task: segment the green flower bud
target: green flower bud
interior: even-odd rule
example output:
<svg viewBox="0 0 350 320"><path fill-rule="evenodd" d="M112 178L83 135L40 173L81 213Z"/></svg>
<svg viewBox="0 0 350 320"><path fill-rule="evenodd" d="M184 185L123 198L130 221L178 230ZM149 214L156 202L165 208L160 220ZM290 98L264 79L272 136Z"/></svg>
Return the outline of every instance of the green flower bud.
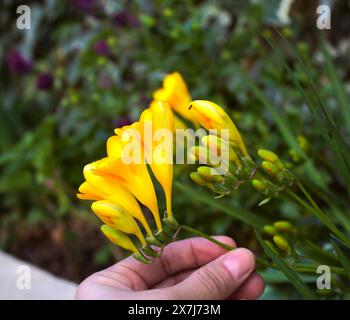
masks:
<svg viewBox="0 0 350 320"><path fill-rule="evenodd" d="M280 170L284 169L284 165L283 164L277 155L273 152L269 150L263 149L259 149L258 151L258 155L259 155L261 159L271 162Z"/></svg>
<svg viewBox="0 0 350 320"><path fill-rule="evenodd" d="M268 174L272 176L276 176L280 171L277 167L276 165L271 162L267 161L263 161L262 163L262 167L264 171Z"/></svg>
<svg viewBox="0 0 350 320"><path fill-rule="evenodd" d="M218 171L213 168L205 166L202 166L197 168L197 171L200 175L202 177L206 180L213 182L220 183L222 182L223 178L219 173Z"/></svg>
<svg viewBox="0 0 350 320"><path fill-rule="evenodd" d="M290 252L291 248L288 241L284 238L281 236L274 236L273 239L273 241L277 247L281 250Z"/></svg>
<svg viewBox="0 0 350 320"><path fill-rule="evenodd" d="M296 150L292 149L290 149L289 152L290 157L291 157L294 162L298 162L302 159L301 158L299 154Z"/></svg>
<svg viewBox="0 0 350 320"><path fill-rule="evenodd" d="M220 163L220 158L214 154L209 151L206 147L202 146L192 146L190 149L190 159L192 160L199 161L199 163L209 165L213 167L218 166Z"/></svg>
<svg viewBox="0 0 350 320"><path fill-rule="evenodd" d="M267 185L262 181L258 179L253 179L252 182L253 187L258 191L261 192L265 192L267 189Z"/></svg>
<svg viewBox="0 0 350 320"><path fill-rule="evenodd" d="M263 227L263 231L267 234L271 236L274 236L278 234L278 229L275 227L271 225L266 225Z"/></svg>
<svg viewBox="0 0 350 320"><path fill-rule="evenodd" d="M259 157L264 160L271 162L275 162L275 161L279 160L279 157L273 152L269 150L265 149L259 149L258 152Z"/></svg>
<svg viewBox="0 0 350 320"><path fill-rule="evenodd" d="M302 150L306 152L309 150L310 146L310 144L308 140L302 135L298 135L297 138L298 143Z"/></svg>
<svg viewBox="0 0 350 320"><path fill-rule="evenodd" d="M286 232L293 232L291 231L295 230L293 226L290 222L286 221L278 221L273 224L275 228L277 228L279 230Z"/></svg>
<svg viewBox="0 0 350 320"><path fill-rule="evenodd" d="M190 175L190 177L193 181L199 185L204 186L208 186L208 181L203 178L198 172L192 172Z"/></svg>

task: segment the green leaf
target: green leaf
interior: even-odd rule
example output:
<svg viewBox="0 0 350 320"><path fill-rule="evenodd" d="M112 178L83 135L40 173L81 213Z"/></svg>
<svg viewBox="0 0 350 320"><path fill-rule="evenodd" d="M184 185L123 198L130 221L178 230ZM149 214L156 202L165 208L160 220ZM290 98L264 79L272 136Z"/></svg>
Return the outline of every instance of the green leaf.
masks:
<svg viewBox="0 0 350 320"><path fill-rule="evenodd" d="M332 240L331 242L336 254L339 261L342 265L347 274L347 275L350 280L350 263L349 259L336 243Z"/></svg>
<svg viewBox="0 0 350 320"><path fill-rule="evenodd" d="M325 45L325 41L323 37L320 40L321 44L321 47L325 61L326 70L329 76L334 89L335 95L337 99L343 115L343 118L346 124L346 127L350 134L350 102L346 94L343 86L341 81L338 76L334 65L329 54Z"/></svg>
<svg viewBox="0 0 350 320"><path fill-rule="evenodd" d="M295 134L290 127L286 118L282 114L277 111L278 110L277 106L272 103L268 100L264 94L246 73L238 66L236 66L236 72L240 73L241 77L243 78L257 99L261 102L262 106L268 110L272 117L277 127L285 141L291 149L294 149L305 161L305 168L308 178L320 187L325 188L325 184L319 173L311 161L304 152L299 145Z"/></svg>
<svg viewBox="0 0 350 320"><path fill-rule="evenodd" d="M243 209L242 208L232 207L232 205L227 203L224 199L216 199L212 198L209 194L194 187L188 186L180 182L175 182L174 185L184 196L189 197L191 202L197 202L202 204L207 205L215 209L223 212L233 218L243 222L251 226L261 229L265 225L271 222L267 219Z"/></svg>
<svg viewBox="0 0 350 320"><path fill-rule="evenodd" d="M277 267L282 271L292 284L304 298L309 300L312 299L317 299L317 298L313 291L309 288L299 276L288 264L277 252L269 247L264 241L259 233L255 229L255 232L257 239L263 248L265 252L272 260Z"/></svg>
<svg viewBox="0 0 350 320"><path fill-rule="evenodd" d="M266 283L271 284L276 284L287 283L291 282L289 280L284 273L278 270L272 269L268 269L264 271L260 271L257 273L262 276ZM313 275L304 274L300 275L301 280L306 283L315 283L317 278L317 274Z"/></svg>
<svg viewBox="0 0 350 320"><path fill-rule="evenodd" d="M303 72L304 72L309 84L308 88L304 89L304 85L300 83L300 81L296 75L287 64L284 60L283 65L288 73L291 75L293 81L302 97L303 97L315 119L315 123L320 130L327 144L327 148L331 150L335 162L334 166L340 176L344 181L349 194L350 196L350 148L346 143L344 138L339 131L337 126L324 103L322 98L319 93L319 89L317 89L313 79L311 73L301 57L295 49L283 35L276 29L277 33L279 34L290 53L296 58L297 64ZM278 51L269 40L268 42L273 49L278 52Z"/></svg>
<svg viewBox="0 0 350 320"><path fill-rule="evenodd" d="M335 266L339 265L339 263L334 255L326 251L320 247L313 243L307 240L301 244L295 244L296 249L299 251L309 259L310 259L320 264L324 264L328 265Z"/></svg>

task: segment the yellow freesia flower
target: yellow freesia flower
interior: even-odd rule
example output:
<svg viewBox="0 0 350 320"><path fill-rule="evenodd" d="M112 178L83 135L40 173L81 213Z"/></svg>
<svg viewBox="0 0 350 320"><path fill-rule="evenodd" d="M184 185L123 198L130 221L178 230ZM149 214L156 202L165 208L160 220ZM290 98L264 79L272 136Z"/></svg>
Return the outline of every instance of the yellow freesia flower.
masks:
<svg viewBox="0 0 350 320"><path fill-rule="evenodd" d="M151 111L152 105L159 103L160 102L155 100L151 102L150 107L144 110L141 114L139 120L142 121L152 121L152 113ZM180 129L184 130L188 129L188 127L177 115L173 113L173 128L175 133L176 131L176 129Z"/></svg>
<svg viewBox="0 0 350 320"><path fill-rule="evenodd" d="M138 250L134 243L131 240L127 235L107 225L101 225L101 230L106 237L114 244L115 244L125 249L136 253Z"/></svg>
<svg viewBox="0 0 350 320"><path fill-rule="evenodd" d="M135 164L136 163L125 164L121 158L114 158L109 156L100 160L96 161L96 168L93 172L103 177L111 177L115 179L131 193L136 197L136 199L149 208L152 213L156 223L158 230L162 230L162 227L159 214L157 199L153 184L149 174L145 163ZM113 140L114 143L117 140Z"/></svg>
<svg viewBox="0 0 350 320"><path fill-rule="evenodd" d="M156 101L160 101L167 102L173 110L186 119L193 121L192 115L188 112L188 107L191 101L192 100L186 84L179 72L173 72L173 73L166 75L163 80L163 87L155 91L152 98Z"/></svg>
<svg viewBox="0 0 350 320"><path fill-rule="evenodd" d="M173 143L174 121L173 113L168 103L160 101L153 101L148 109L144 110L140 117L140 121L135 123L131 126L128 126L114 130L120 137L132 129L136 130L139 138L139 142L142 146L143 155L145 159L150 166L153 173L157 180L161 185L164 191L166 198L166 205L168 217L172 215L171 203L173 171ZM145 137L145 127L149 126L151 137Z"/></svg>
<svg viewBox="0 0 350 320"><path fill-rule="evenodd" d="M124 233L130 234L134 234L140 241L144 246L146 243L145 239L139 227L133 217L122 208L107 200L94 201L91 207L93 212L107 225Z"/></svg>
<svg viewBox="0 0 350 320"><path fill-rule="evenodd" d="M239 148L244 156L247 156L248 154L247 150L238 130L233 122L226 112L218 105L210 101L204 100L197 100L190 103L189 109L192 114L192 118L199 122L202 126L208 130L211 129L229 129L229 137L230 141L236 143Z"/></svg>
<svg viewBox="0 0 350 320"><path fill-rule="evenodd" d="M93 171L97 169L96 162L84 166L83 174L86 180L79 188L80 193L77 198L89 200L107 200L121 207L129 213L135 218L138 219L149 235L153 234L146 220L138 203L134 197L120 182L115 176L102 176L98 175Z"/></svg>
<svg viewBox="0 0 350 320"><path fill-rule="evenodd" d="M172 207L171 205L173 173L173 141L174 121L173 114L169 105L166 103L159 101L151 105L153 136L152 157L150 166L156 178L163 188L166 198L167 215L172 216ZM158 133L163 133L160 137L156 137ZM161 137L163 140L159 141Z"/></svg>

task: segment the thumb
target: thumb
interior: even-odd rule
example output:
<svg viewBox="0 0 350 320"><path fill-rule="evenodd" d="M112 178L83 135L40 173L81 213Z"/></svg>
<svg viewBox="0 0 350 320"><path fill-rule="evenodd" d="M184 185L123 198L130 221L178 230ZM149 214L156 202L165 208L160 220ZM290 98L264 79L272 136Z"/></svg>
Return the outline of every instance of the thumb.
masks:
<svg viewBox="0 0 350 320"><path fill-rule="evenodd" d="M205 299L209 300L216 299L225 299L231 295L237 289L238 289L251 274L254 270L255 264L254 256L252 252L244 248L240 248L229 252L195 271L190 276L180 283L171 288L174 299Z"/></svg>

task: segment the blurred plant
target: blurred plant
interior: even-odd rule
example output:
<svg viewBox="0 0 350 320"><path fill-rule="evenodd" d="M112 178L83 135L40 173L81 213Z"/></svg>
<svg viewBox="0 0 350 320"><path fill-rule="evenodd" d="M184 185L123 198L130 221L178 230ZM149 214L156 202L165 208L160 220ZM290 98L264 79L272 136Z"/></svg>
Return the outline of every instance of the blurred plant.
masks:
<svg viewBox="0 0 350 320"><path fill-rule="evenodd" d="M277 3L269 1L165 1L83 1L89 5L82 9L76 1L31 2L32 30L16 29L16 2L5 0L0 3L1 112L0 123L0 191L1 197L0 244L2 248L60 275L77 281L123 257L124 253L108 245L96 230L97 219L85 213L87 208L71 197L81 181L81 167L102 155L107 137L114 128L135 122L166 74L179 69L191 89L190 100L205 97L221 105L238 126L250 156L258 167L260 173L278 185L277 179L264 171L256 151L263 148L275 151L287 170L295 176L312 196L315 202L339 230L347 236L350 231L348 153L350 120L349 97L349 65L347 50L348 28L344 17L348 11L343 1L332 1L333 28L330 34L314 29L314 4L300 1L287 13L291 25L285 25L276 14ZM288 220L298 231L298 241L281 234L297 252L305 257L294 262L293 269L310 289L314 286L316 265L327 264L332 269L334 289L328 297L348 297L346 274L336 274L343 265L342 252L348 257L346 247L301 203L286 194L286 188L265 205L257 206L266 196L252 188L251 183L243 183L228 196L217 199L210 196L211 192L193 184L188 177L195 167L189 166L174 166L174 194L172 208L177 220L211 234L232 234L238 243L260 253L260 249L250 227L257 228L259 235L265 225L273 225L273 221ZM300 298L284 274L268 267L260 270L268 283L267 298ZM273 243L273 248L262 246L267 254L260 259L280 268L293 261ZM38 90L37 79L41 73L50 73L54 81L51 90ZM6 56L13 49L22 57L11 60L24 66L25 73L12 72ZM96 54L94 44L103 40L108 46L109 56ZM192 122L176 114L175 126L192 126ZM295 183L291 188L306 204L310 203ZM195 176L200 179L209 169L203 168ZM308 141L306 149L300 135ZM276 252L284 259L276 260ZM264 164L269 171L274 167ZM51 252L49 258L42 252ZM323 33L327 39L318 38ZM158 201L161 207L166 201Z"/></svg>

